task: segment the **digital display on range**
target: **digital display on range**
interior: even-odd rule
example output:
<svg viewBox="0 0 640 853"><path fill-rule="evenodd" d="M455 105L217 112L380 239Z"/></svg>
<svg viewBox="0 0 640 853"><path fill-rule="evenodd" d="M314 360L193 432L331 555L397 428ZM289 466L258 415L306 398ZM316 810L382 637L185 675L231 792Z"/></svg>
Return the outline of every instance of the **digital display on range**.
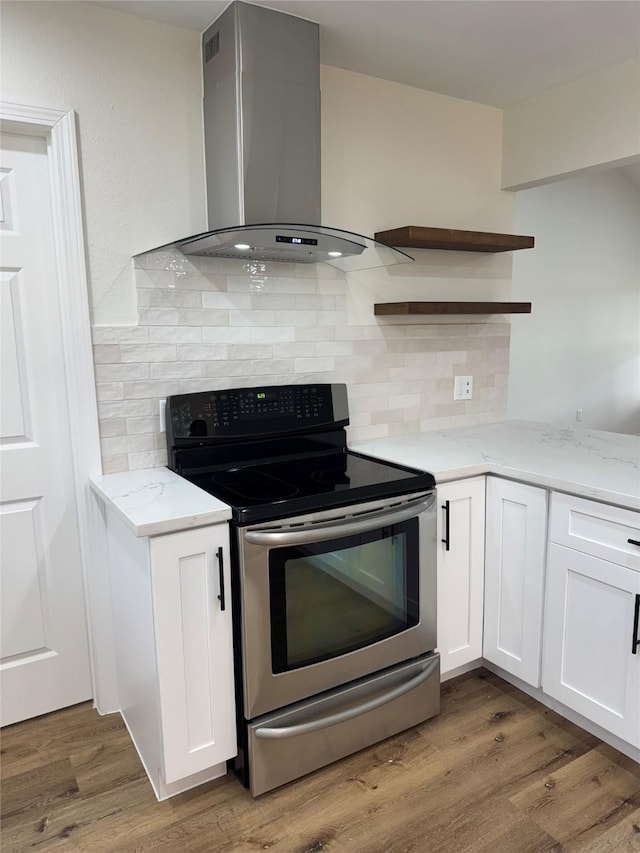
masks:
<svg viewBox="0 0 640 853"><path fill-rule="evenodd" d="M331 393L324 390L324 386L286 386L278 387L264 386L244 389L233 389L214 392L198 392L187 395L176 395L170 398L169 407L172 435L174 439L204 439L238 435L259 434L264 431L273 431L276 423L279 430L307 425L329 423L332 416Z"/></svg>
<svg viewBox="0 0 640 853"><path fill-rule="evenodd" d="M281 243L285 243L297 245L301 245L318 246L318 240L313 238L309 238L297 237L281 235L276 235L275 241Z"/></svg>

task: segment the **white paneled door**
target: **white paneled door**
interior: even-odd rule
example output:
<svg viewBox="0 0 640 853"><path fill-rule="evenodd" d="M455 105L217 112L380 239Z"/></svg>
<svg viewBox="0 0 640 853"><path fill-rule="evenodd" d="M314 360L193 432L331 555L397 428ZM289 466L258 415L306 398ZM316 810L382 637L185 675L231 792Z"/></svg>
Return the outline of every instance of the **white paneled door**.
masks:
<svg viewBox="0 0 640 853"><path fill-rule="evenodd" d="M70 437L76 419L84 417L67 398L59 300L53 237L53 224L47 148L44 138L4 134L1 141L0 178L0 331L1 350L0 401L0 657L1 722L2 726L91 698L92 694L77 511Z"/></svg>

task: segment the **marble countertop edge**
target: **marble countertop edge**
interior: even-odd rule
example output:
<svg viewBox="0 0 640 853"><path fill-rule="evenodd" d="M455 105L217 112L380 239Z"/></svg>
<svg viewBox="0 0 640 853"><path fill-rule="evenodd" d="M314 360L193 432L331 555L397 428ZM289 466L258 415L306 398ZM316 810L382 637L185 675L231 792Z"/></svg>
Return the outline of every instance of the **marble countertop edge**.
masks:
<svg viewBox="0 0 640 853"><path fill-rule="evenodd" d="M95 474L90 477L90 487L107 506L117 514L138 537L147 537L224 522L231 518L231 508L167 468L155 468L109 474Z"/></svg>

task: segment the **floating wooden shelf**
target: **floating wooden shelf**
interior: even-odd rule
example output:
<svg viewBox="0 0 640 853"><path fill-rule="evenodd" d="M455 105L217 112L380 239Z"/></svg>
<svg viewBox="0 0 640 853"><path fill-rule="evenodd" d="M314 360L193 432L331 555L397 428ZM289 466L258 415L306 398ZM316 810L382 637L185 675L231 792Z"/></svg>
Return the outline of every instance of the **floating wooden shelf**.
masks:
<svg viewBox="0 0 640 853"><path fill-rule="evenodd" d="M507 302L394 302L374 304L374 314L378 316L421 315L490 314L517 313L531 313L531 303Z"/></svg>
<svg viewBox="0 0 640 853"><path fill-rule="evenodd" d="M374 239L392 247L480 252L494 253L534 247L534 237L518 235L414 226L406 226L376 233Z"/></svg>

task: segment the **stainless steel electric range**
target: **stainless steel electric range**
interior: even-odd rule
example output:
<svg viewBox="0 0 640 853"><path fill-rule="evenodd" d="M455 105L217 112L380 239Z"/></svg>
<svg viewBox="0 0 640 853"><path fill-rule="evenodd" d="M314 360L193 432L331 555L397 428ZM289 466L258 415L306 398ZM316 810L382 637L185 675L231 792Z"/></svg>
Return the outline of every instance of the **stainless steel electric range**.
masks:
<svg viewBox="0 0 640 853"><path fill-rule="evenodd" d="M435 480L429 473L381 461L347 449L348 410L346 386L338 383L241 388L172 396L166 401L169 468L231 506L232 580L239 752L234 768L256 796L427 719L439 711L439 656L436 651L436 555Z"/></svg>

